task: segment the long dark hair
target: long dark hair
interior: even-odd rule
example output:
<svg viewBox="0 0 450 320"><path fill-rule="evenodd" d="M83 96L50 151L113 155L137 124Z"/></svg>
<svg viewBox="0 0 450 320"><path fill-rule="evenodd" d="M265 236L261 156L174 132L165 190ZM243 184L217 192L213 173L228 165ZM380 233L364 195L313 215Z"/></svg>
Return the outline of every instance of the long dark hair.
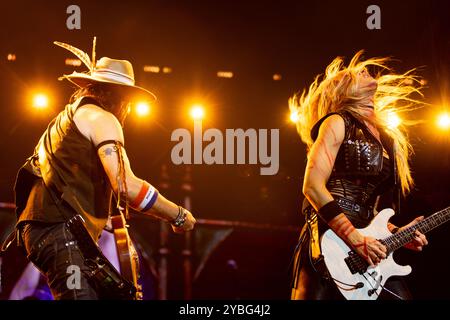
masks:
<svg viewBox="0 0 450 320"><path fill-rule="evenodd" d="M129 104L132 100L126 90L122 88L118 85L102 83L92 83L74 92L70 99L70 103L72 103L78 99L84 97L92 98L97 101L99 106L105 110L112 113L124 127L124 122L129 111Z"/></svg>

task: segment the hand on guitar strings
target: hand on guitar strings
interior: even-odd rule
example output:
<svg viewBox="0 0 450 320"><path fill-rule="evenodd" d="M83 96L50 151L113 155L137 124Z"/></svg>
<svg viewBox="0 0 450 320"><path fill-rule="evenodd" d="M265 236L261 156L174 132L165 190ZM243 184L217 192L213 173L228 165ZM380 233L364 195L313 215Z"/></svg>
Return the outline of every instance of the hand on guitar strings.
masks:
<svg viewBox="0 0 450 320"><path fill-rule="evenodd" d="M415 234L413 240L404 245L405 248L416 251L422 251L424 246L426 246L428 243L426 236L418 230L415 230ZM419 216L412 221L408 224L400 228L399 227L399 232L412 226L424 219L424 216Z"/></svg>
<svg viewBox="0 0 450 320"><path fill-rule="evenodd" d="M364 236L357 230L346 216L342 213L334 218L329 223L329 225L338 236L345 241L371 266L377 265L382 259L386 258L387 248L380 242L372 237Z"/></svg>
<svg viewBox="0 0 450 320"><path fill-rule="evenodd" d="M386 258L386 254L387 250L385 246L379 241L372 237L359 235L350 243L355 251L366 260L370 266L375 266L379 264L381 260Z"/></svg>

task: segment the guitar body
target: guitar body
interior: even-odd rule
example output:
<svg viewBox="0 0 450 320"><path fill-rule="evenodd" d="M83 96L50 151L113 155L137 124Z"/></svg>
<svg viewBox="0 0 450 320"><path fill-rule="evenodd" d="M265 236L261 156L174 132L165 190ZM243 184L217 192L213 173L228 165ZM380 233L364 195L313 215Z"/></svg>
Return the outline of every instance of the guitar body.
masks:
<svg viewBox="0 0 450 320"><path fill-rule="evenodd" d="M134 246L129 236L125 220L122 214L111 216L111 223L113 228L117 251L119 260L120 268L120 272L122 276L133 284L137 290L136 295L136 300L142 300L142 292L141 287L138 283L139 275L139 258Z"/></svg>
<svg viewBox="0 0 450 320"><path fill-rule="evenodd" d="M392 252L375 267L370 267L363 273L351 271L348 262L349 253L353 251L347 244L330 229L325 232L321 239L321 244L322 252L326 266L330 274L340 291L347 300L376 300L381 292L382 287L391 276L404 276L410 273L412 270L410 266L401 266L395 263ZM391 235L387 227L388 220L394 215L393 209L384 209L376 215L368 227L357 230L363 235L372 237L376 239L384 239Z"/></svg>

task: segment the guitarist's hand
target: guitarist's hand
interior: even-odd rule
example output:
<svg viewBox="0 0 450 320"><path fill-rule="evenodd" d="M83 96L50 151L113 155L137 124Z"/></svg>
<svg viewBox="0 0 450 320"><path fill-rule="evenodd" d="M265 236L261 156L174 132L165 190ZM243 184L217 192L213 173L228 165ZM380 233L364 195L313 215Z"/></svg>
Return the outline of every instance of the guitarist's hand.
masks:
<svg viewBox="0 0 450 320"><path fill-rule="evenodd" d="M380 242L373 237L363 236L358 232L358 235L355 234L353 237L348 237L351 239L350 242L352 247L361 257L365 259L370 266L374 266L380 263L381 259L387 258L386 257L387 248Z"/></svg>
<svg viewBox="0 0 450 320"><path fill-rule="evenodd" d="M403 246L406 248L416 251L422 251L423 247L428 244L427 237L418 230L416 230L414 239L408 243ZM414 225L420 221L424 219L424 215L416 218L408 224L398 229L399 232Z"/></svg>
<svg viewBox="0 0 450 320"><path fill-rule="evenodd" d="M373 266L379 263L382 259L386 258L386 253L387 249L383 244L374 238L364 236L356 229L354 227L348 218L342 213L331 220L329 223L330 228L342 239L350 245L360 256L366 260L369 265Z"/></svg>
<svg viewBox="0 0 450 320"><path fill-rule="evenodd" d="M191 212L190 213L187 209L183 209L186 214L186 219L184 223L181 227L177 227L173 225L171 225L174 232L177 233L181 233L192 230L193 229L196 222L196 220L193 216Z"/></svg>

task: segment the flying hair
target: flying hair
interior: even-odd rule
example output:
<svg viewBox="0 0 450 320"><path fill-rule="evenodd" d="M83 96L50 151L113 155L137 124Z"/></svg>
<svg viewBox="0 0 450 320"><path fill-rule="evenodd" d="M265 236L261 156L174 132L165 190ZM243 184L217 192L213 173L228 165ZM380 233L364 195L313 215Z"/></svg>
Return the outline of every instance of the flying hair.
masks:
<svg viewBox="0 0 450 320"><path fill-rule="evenodd" d="M416 69L410 70L402 74L397 74L386 64L392 59L385 57L378 57L362 60L362 50L355 54L346 67L342 57L335 58L327 67L324 74L316 76L312 84L300 94L296 94L289 99L289 109L298 115L297 130L302 140L309 150L313 143L310 133L312 128L316 122L329 113L334 112L347 111L362 122L367 122L385 131L393 140L399 178L403 194L407 194L413 186L413 181L408 161L413 151L412 147L408 140L406 127L417 123L417 121L409 121L405 119L407 113L419 107L423 103L413 97L413 93L421 96L419 78L413 74ZM378 69L377 74L373 75L377 82L377 88L374 95L374 109L375 117L367 117L361 111L368 94L358 90L358 73L369 70ZM390 120L394 112L403 119L399 126L392 126Z"/></svg>

